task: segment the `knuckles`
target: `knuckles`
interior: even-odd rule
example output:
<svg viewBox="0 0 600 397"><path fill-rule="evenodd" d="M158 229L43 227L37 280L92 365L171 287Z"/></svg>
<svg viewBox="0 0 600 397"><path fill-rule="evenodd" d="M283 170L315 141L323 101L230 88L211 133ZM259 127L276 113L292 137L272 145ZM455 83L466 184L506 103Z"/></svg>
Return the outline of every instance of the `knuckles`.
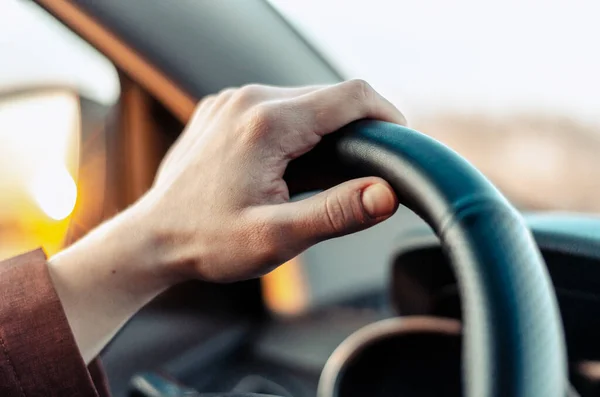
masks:
<svg viewBox="0 0 600 397"><path fill-rule="evenodd" d="M194 117L197 117L203 109L213 103L217 97L217 95L211 94L212 95L207 95L202 98L198 103L195 109L194 113Z"/></svg>
<svg viewBox="0 0 600 397"><path fill-rule="evenodd" d="M347 88L352 98L360 102L369 103L372 99L375 91L369 83L364 80L360 79L354 79L346 82Z"/></svg>
<svg viewBox="0 0 600 397"><path fill-rule="evenodd" d="M243 107L247 107L253 103L262 95L264 91L264 87L258 84L248 84L250 85L245 85L237 89L236 88L231 96L232 102L237 106Z"/></svg>
<svg viewBox="0 0 600 397"><path fill-rule="evenodd" d="M351 231L362 229L369 221L363 209L360 197L360 191L353 195L344 196L334 193L326 197L324 205L324 210L330 231L334 235L339 235L347 233Z"/></svg>
<svg viewBox="0 0 600 397"><path fill-rule="evenodd" d="M245 85L238 88L232 87L226 88L215 94L211 94L206 96L199 102L198 107L199 108L211 103L216 103L219 107L228 104L241 110L249 107L256 103L264 95L265 87L258 84L248 84L250 85Z"/></svg>
<svg viewBox="0 0 600 397"><path fill-rule="evenodd" d="M242 138L247 142L252 143L267 135L271 131L275 128L275 126L278 121L280 111L278 109L276 105L272 104L262 103L251 108L248 113L248 118L245 122L245 128L241 129L244 131Z"/></svg>
<svg viewBox="0 0 600 397"><path fill-rule="evenodd" d="M222 90L216 95L224 102L228 100L235 95L238 90L234 88L227 88Z"/></svg>
<svg viewBox="0 0 600 397"><path fill-rule="evenodd" d="M344 230L345 220L344 208L338 195L334 194L327 196L324 203L325 207L325 213L327 222L331 232L334 234L340 233Z"/></svg>

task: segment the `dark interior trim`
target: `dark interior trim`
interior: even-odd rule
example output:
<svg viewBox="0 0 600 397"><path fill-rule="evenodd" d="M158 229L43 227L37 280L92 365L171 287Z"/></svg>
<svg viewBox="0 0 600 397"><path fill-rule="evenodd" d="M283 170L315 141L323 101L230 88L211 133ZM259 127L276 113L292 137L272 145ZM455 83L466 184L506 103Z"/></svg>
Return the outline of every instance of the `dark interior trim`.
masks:
<svg viewBox="0 0 600 397"><path fill-rule="evenodd" d="M197 99L183 90L132 48L123 42L119 38L76 5L67 0L34 0L41 6L57 18L63 23L107 56L120 69L124 71L145 88L183 122L187 121L193 112Z"/></svg>

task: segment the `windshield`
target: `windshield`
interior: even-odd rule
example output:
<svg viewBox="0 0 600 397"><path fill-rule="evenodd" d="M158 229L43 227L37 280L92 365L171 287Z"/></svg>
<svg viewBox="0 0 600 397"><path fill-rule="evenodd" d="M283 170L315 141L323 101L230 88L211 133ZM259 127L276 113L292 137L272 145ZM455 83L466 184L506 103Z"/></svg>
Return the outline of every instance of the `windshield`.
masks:
<svg viewBox="0 0 600 397"><path fill-rule="evenodd" d="M521 208L600 212L600 127L600 53L597 49L600 26L596 21L600 6L596 0L572 2L517 1L479 2L475 0L441 1L397 1L343 2L332 0L307 0L300 2L271 0L272 4L346 77L363 77L405 112L411 126L444 141L473 162L485 173Z"/></svg>
<svg viewBox="0 0 600 397"><path fill-rule="evenodd" d="M446 143L472 162L521 210L600 213L600 54L597 43L600 27L597 21L600 5L596 0L566 1L508 0L495 2L422 0L373 0L366 2L333 0L269 1L345 78L364 78L403 111L410 126ZM423 223L402 207L393 218L371 229L342 239L329 241L311 248L298 259L309 293L308 307L371 291L386 291L389 282L390 266L399 243ZM293 271L295 267L285 266L274 275ZM376 293L363 296L382 297Z"/></svg>

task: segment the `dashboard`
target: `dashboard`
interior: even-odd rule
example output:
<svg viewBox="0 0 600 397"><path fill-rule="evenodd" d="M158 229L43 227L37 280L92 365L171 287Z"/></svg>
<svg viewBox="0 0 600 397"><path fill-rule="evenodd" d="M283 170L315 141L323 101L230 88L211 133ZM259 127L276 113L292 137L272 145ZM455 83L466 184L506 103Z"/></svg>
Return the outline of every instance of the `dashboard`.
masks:
<svg viewBox="0 0 600 397"><path fill-rule="evenodd" d="M557 294L567 340L568 352L571 361L600 360L600 344L597 336L600 331L600 217L581 216L572 214L526 214L525 218L542 253ZM461 303L455 277L435 235L426 225L420 225L406 231L399 239L394 257L391 291L394 310L401 315L429 315L461 319Z"/></svg>

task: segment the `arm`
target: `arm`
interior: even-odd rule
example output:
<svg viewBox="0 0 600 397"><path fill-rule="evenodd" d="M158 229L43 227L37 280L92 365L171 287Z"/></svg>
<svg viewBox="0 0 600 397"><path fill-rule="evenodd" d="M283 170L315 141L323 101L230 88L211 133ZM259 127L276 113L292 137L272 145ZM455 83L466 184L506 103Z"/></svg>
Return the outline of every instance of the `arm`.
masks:
<svg viewBox="0 0 600 397"><path fill-rule="evenodd" d="M357 119L374 118L402 124L406 121L400 112L362 81L352 81L332 86L295 88L288 89L263 86L249 86L205 98L199 105L191 122L162 163L153 186L147 194L131 207L49 261L50 274L78 346L86 363L92 360L128 319L156 295L178 282L193 278L217 282L229 282L260 276L319 241L364 229L390 217L397 207L396 199L388 184L378 178L363 178L347 182L302 201L289 202L289 192L282 177L289 161L312 149L322 137Z"/></svg>
<svg viewBox="0 0 600 397"><path fill-rule="evenodd" d="M88 397L108 396L109 393L100 367L96 361L86 368L67 322L63 309L50 279L45 255L41 249L0 262L0 396L35 396Z"/></svg>

